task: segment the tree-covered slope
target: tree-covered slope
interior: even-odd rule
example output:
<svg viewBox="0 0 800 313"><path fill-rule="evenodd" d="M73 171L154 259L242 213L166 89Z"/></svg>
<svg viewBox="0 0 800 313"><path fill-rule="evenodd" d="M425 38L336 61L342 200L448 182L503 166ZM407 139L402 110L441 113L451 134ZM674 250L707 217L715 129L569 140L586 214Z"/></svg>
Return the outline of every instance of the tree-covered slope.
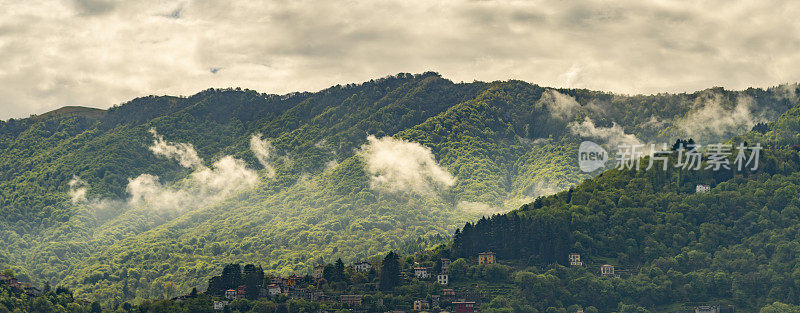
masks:
<svg viewBox="0 0 800 313"><path fill-rule="evenodd" d="M800 303L796 273L800 267L800 239L797 235L800 221L800 154L796 148L798 128L796 106L775 120L728 142L734 146L746 142L750 146L760 143L763 147L759 168L754 171L696 171L672 168L665 172L660 170L610 170L569 190L541 198L514 211L469 223L456 234L450 247L452 256L468 258L487 250L495 251L501 260L529 267L514 274L520 300L541 310L574 306L597 308L601 312L647 312L673 312L685 306L704 304L733 304L740 312L755 312L768 305L767 311L790 304ZM603 264L613 264L621 277L601 277L599 267ZM581 253L584 266L569 266L567 254ZM699 183L713 186L709 193L696 193L694 189ZM671 158L673 165L678 152L673 152Z"/></svg>
<svg viewBox="0 0 800 313"><path fill-rule="evenodd" d="M115 107L102 114L53 114L0 122L0 243L0 265L12 266L26 279L70 284L78 294L111 303L125 300L172 296L202 284L226 262L255 262L274 272L304 272L316 263L337 258L354 261L414 242L418 237L439 236L472 219L513 208L538 196L560 191L593 176L579 171L575 159L578 143L588 138L611 147L621 140L662 143L687 134L709 142L775 118L797 101L783 87L735 92L713 88L691 94L628 96L582 90L555 90L517 81L455 84L432 72L418 75L402 74L356 85L336 86L317 92L279 96L235 89L205 91L189 97L144 97ZM705 117L712 113L731 113L713 129L693 127L691 121L712 125Z"/></svg>

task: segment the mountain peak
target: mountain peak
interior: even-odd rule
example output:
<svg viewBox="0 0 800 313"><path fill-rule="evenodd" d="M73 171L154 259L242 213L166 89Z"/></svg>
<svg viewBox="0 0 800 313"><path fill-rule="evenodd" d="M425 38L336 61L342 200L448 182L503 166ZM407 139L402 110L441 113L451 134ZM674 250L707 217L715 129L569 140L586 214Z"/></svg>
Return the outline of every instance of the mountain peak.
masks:
<svg viewBox="0 0 800 313"><path fill-rule="evenodd" d="M78 116L82 116L88 119L98 119L103 117L108 112L102 109L79 106L67 106L54 110L38 115L31 117L35 120L40 120L52 118L64 118Z"/></svg>

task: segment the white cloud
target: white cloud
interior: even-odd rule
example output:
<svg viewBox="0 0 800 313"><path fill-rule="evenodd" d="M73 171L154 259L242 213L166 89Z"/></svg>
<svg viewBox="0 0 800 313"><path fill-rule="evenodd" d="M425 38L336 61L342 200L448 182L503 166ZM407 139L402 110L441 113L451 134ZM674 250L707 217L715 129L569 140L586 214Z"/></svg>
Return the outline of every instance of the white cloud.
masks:
<svg viewBox="0 0 800 313"><path fill-rule="evenodd" d="M413 0L335 2L325 1L160 1L47 0L41 1L3 1L0 15L0 94L4 98L0 118L21 117L67 105L105 107L148 94L191 94L210 87L242 87L273 93L320 89L339 83L357 82L400 72L437 71L456 81L521 79L549 87L579 87L627 93L644 93L697 90L717 85L737 89L753 86L769 86L800 80L799 59L800 4L781 1L602 1L481 1L459 0L445 2Z"/></svg>
<svg viewBox="0 0 800 313"><path fill-rule="evenodd" d="M159 177L151 174L143 174L129 181L127 191L130 195L128 202L132 205L144 205L154 209L179 211L217 201L225 199L237 192L253 186L258 182L258 175L252 170L246 168L245 162L234 158L230 156L226 156L213 164L212 168L203 167L190 174L186 180L171 187L164 186L159 181Z"/></svg>
<svg viewBox="0 0 800 313"><path fill-rule="evenodd" d="M570 128L571 132L580 136L596 139L613 146L618 146L623 144L632 145L638 145L643 143L634 134L626 134L623 128L616 123L612 123L612 127L597 127L591 118L587 117L580 123L571 123Z"/></svg>
<svg viewBox="0 0 800 313"><path fill-rule="evenodd" d="M192 144L183 143L171 143L164 140L163 136L159 135L155 129L150 129L149 131L154 137L153 145L148 148L157 156L162 156L168 158L172 158L178 161L181 166L188 168L198 168L203 166L203 160L198 155Z"/></svg>
<svg viewBox="0 0 800 313"><path fill-rule="evenodd" d="M142 174L130 180L126 188L129 198L125 201L105 199L87 199L86 189L88 185L77 177L73 178L69 184L73 203L80 203L88 205L98 211L107 211L138 206L164 211L182 211L222 200L248 188L255 186L258 182L258 174L254 171L247 168L245 162L230 156L226 156L213 163L210 168L202 165L202 160L196 162L199 158L186 158L186 156L197 156L192 145L166 142L153 131L153 135L157 138L151 149L156 155L167 155L187 162L181 162L182 166L194 168L193 172L185 179L170 186L166 186L161 183L158 176L150 174Z"/></svg>
<svg viewBox="0 0 800 313"><path fill-rule="evenodd" d="M365 168L371 179L371 187L378 190L401 191L428 194L440 189L449 187L455 184L456 179L437 163L431 149L414 142L386 137L379 139L373 136L368 136L368 143L362 146L360 151L365 163Z"/></svg>
<svg viewBox="0 0 800 313"><path fill-rule="evenodd" d="M212 198L226 197L239 190L245 187L250 187L254 185L258 182L258 176L256 172L247 168L244 161L229 156L225 156L213 164L212 168L203 168L195 172L190 175L190 182L196 186L202 195L208 195Z"/></svg>
<svg viewBox="0 0 800 313"><path fill-rule="evenodd" d="M69 190L69 194L71 198L71 201L73 204L83 202L87 200L88 184L79 177L74 175L73 178L68 182Z"/></svg>
<svg viewBox="0 0 800 313"><path fill-rule="evenodd" d="M263 135L259 133L251 136L250 143L250 149L254 154L260 163L264 168L266 172L267 177L271 178L275 176L275 169L271 164L269 160L270 156L270 152L272 149L272 145L268 140L262 139Z"/></svg>
<svg viewBox="0 0 800 313"><path fill-rule="evenodd" d="M721 94L710 92L697 97L692 110L683 118L676 121L676 125L684 131L688 135L696 140L701 140L708 143L714 140L723 140L732 135L743 133L751 129L756 123L767 121L765 117L753 113L752 108L755 102L752 98L743 95L737 96L735 103L729 108L724 105L725 101Z"/></svg>
<svg viewBox="0 0 800 313"><path fill-rule="evenodd" d="M550 111L552 115L564 119L572 117L581 106L572 96L562 94L555 90L551 89L547 89L542 95L539 101L545 104Z"/></svg>

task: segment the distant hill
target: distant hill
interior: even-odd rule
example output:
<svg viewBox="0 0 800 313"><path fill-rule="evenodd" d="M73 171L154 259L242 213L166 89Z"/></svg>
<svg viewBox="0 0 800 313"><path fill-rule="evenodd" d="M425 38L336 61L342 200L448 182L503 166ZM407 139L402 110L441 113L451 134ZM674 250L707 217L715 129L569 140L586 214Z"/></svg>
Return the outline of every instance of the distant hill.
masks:
<svg viewBox="0 0 800 313"><path fill-rule="evenodd" d="M454 83L435 73L400 74L357 84L334 86L318 92L273 95L238 89L210 89L188 97L152 96L135 99L106 111L74 108L27 119L0 120L0 266L13 267L22 279L74 286L77 295L111 303L127 300L172 297L204 284L227 262L259 262L265 270L278 273L305 272L318 263L332 259L357 260L400 247L414 246L418 238L441 238L468 221L517 208L539 196L565 190L597 174L580 172L576 164L577 146L586 139L611 147L621 142L663 143L689 137L703 143L726 139L773 120L795 104L796 86L730 91L717 88L686 94L628 96L578 89L552 89L520 81Z"/></svg>
<svg viewBox="0 0 800 313"><path fill-rule="evenodd" d="M104 117L107 111L102 109L92 108L77 106L66 106L61 108L38 115L32 116L31 119L39 121L41 120L53 118L64 118L77 117L84 118L90 120L98 120Z"/></svg>

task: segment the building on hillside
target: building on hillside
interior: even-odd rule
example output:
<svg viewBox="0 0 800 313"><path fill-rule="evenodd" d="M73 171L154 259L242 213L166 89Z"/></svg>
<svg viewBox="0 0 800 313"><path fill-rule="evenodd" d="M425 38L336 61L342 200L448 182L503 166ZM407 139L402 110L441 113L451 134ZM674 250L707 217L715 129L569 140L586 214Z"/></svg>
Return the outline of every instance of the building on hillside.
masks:
<svg viewBox="0 0 800 313"><path fill-rule="evenodd" d="M430 270L426 267L415 267L414 270L414 276L419 279L427 279L431 277Z"/></svg>
<svg viewBox="0 0 800 313"><path fill-rule="evenodd" d="M361 261L353 264L352 267L355 272L368 272L370 271L372 267L371 263L365 261Z"/></svg>
<svg viewBox="0 0 800 313"><path fill-rule="evenodd" d="M233 289L229 289L225 291L225 298L231 300L236 300L237 298L237 290Z"/></svg>
<svg viewBox="0 0 800 313"><path fill-rule="evenodd" d="M568 255L568 259L570 266L581 266L584 264L582 263L580 254L576 253L571 253Z"/></svg>
<svg viewBox="0 0 800 313"><path fill-rule="evenodd" d="M437 275L437 282L441 285L448 285L449 283L449 275L445 274L439 274L441 275Z"/></svg>
<svg viewBox="0 0 800 313"><path fill-rule="evenodd" d="M427 301L423 300L415 300L413 303L413 310L416 311L420 312L418 311L428 310L430 309L430 305Z"/></svg>
<svg viewBox="0 0 800 313"><path fill-rule="evenodd" d="M282 293L281 287L279 285L275 284L271 284L267 286L267 288L269 296L273 297L278 295Z"/></svg>
<svg viewBox="0 0 800 313"><path fill-rule="evenodd" d="M434 308L440 308L441 297L438 295L431 295L431 306Z"/></svg>
<svg viewBox="0 0 800 313"><path fill-rule="evenodd" d="M716 306L706 305L702 305L700 306L695 306L693 312L698 313L734 313L735 311L733 306L727 305L720 305Z"/></svg>
<svg viewBox="0 0 800 313"><path fill-rule="evenodd" d="M282 289L286 290L292 288L297 288L300 284L303 278L293 274L293 275L281 279L281 283Z"/></svg>
<svg viewBox="0 0 800 313"><path fill-rule="evenodd" d="M711 188L709 185L705 185L699 184L696 187L696 193L702 193L709 192Z"/></svg>
<svg viewBox="0 0 800 313"><path fill-rule="evenodd" d="M493 264L497 262L496 254L493 252L483 252L478 254L478 264Z"/></svg>
<svg viewBox="0 0 800 313"><path fill-rule="evenodd" d="M240 285L237 289L237 299L245 299L247 295L246 287L244 285Z"/></svg>
<svg viewBox="0 0 800 313"><path fill-rule="evenodd" d="M694 308L694 312L697 313L718 313L717 307L704 305L705 306L697 306Z"/></svg>
<svg viewBox="0 0 800 313"><path fill-rule="evenodd" d="M216 301L216 299L213 303L213 306L214 310L224 310L224 308L230 303L227 301Z"/></svg>
<svg viewBox="0 0 800 313"><path fill-rule="evenodd" d="M455 296L455 292L454 289L444 289L442 290L443 296L448 297L453 297Z"/></svg>
<svg viewBox="0 0 800 313"><path fill-rule="evenodd" d="M452 305L452 311L455 313L470 313L475 312L476 308L476 303L471 301L465 301L461 302L453 302Z"/></svg>
<svg viewBox="0 0 800 313"><path fill-rule="evenodd" d="M584 311L582 307L578 307L575 312L576 313L584 313Z"/></svg>
<svg viewBox="0 0 800 313"><path fill-rule="evenodd" d="M318 265L313 268L312 277L317 280L322 278L323 273L324 269L324 266L320 265Z"/></svg>
<svg viewBox="0 0 800 313"><path fill-rule="evenodd" d="M347 305L354 306L361 306L362 302L362 296L360 295L341 295L340 298L340 302Z"/></svg>
<svg viewBox="0 0 800 313"><path fill-rule="evenodd" d="M611 277L617 277L619 276L615 274L615 269L613 265L605 264L600 267L600 271L602 276Z"/></svg>

